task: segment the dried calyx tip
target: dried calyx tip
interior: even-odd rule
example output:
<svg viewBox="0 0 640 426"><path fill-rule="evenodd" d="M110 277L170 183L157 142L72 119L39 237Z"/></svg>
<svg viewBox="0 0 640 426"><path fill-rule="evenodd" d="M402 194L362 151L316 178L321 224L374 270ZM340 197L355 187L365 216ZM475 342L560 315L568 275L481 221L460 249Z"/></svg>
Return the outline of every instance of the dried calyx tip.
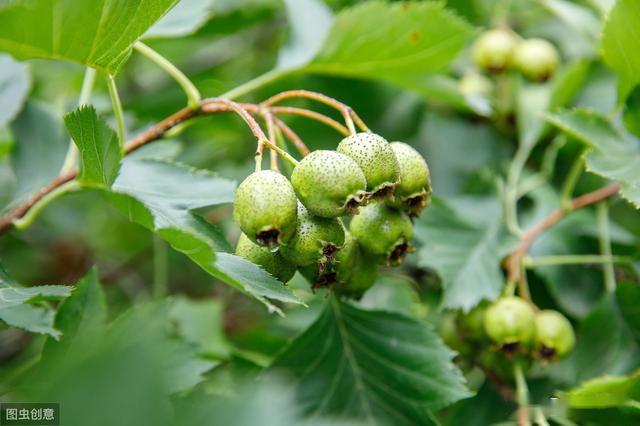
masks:
<svg viewBox="0 0 640 426"><path fill-rule="evenodd" d="M260 245L267 246L276 246L279 242L280 230L272 228L258 232L256 236L256 240Z"/></svg>

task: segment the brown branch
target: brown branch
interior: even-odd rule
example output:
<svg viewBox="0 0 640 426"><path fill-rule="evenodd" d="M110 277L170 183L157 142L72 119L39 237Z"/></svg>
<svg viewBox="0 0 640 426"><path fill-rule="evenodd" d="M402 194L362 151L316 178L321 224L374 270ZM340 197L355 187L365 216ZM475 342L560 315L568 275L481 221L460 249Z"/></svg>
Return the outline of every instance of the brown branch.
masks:
<svg viewBox="0 0 640 426"><path fill-rule="evenodd" d="M506 260L506 267L508 274L508 281L514 283L520 280L521 276L521 270L520 266L530 247L538 236L558 222L570 212L606 199L618 193L621 187L620 183L615 183L583 195L572 200L568 208L554 211L532 228L526 232L517 248Z"/></svg>
<svg viewBox="0 0 640 426"><path fill-rule="evenodd" d="M303 157L309 154L310 150L302 140L288 125L278 118L274 116L274 120L277 127L291 140L298 151Z"/></svg>
<svg viewBox="0 0 640 426"><path fill-rule="evenodd" d="M348 129L346 127L335 120L320 113L302 108L293 107L285 106L273 106L268 109L274 114L288 114L304 116L315 120L323 123L333 128L344 136L348 136L350 134Z"/></svg>

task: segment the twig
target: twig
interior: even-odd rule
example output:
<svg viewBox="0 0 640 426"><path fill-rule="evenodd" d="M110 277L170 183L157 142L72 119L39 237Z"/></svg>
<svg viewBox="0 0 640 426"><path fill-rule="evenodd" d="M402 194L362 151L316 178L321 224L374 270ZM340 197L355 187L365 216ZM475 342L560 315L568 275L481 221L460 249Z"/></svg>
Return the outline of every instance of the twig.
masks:
<svg viewBox="0 0 640 426"><path fill-rule="evenodd" d="M267 111L263 113L267 126L267 128L269 139L275 143L276 139L274 119L273 114ZM277 152L272 149L270 151L270 169L279 172L279 169Z"/></svg>
<svg viewBox="0 0 640 426"><path fill-rule="evenodd" d="M620 183L615 183L573 199L567 207L554 211L539 223L529 230L525 232L519 245L513 253L506 260L506 266L508 273L508 282L515 283L521 278L521 266L523 258L526 256L529 248L538 236L562 219L569 212L596 203L612 196L618 193L620 189Z"/></svg>
<svg viewBox="0 0 640 426"><path fill-rule="evenodd" d="M321 122L333 128L344 136L348 136L350 133L347 128L335 120L320 113L302 108L286 106L274 106L267 109L274 114L288 114L304 116Z"/></svg>
<svg viewBox="0 0 640 426"><path fill-rule="evenodd" d="M274 119L276 125L293 143L296 148L303 157L309 154L310 150L298 135L287 125L283 121L276 117Z"/></svg>

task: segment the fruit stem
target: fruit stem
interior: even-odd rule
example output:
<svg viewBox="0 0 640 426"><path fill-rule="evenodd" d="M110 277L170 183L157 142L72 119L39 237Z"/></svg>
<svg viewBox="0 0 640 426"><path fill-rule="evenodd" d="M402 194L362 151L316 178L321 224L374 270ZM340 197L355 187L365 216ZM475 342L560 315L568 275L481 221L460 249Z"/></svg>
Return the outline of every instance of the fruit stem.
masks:
<svg viewBox="0 0 640 426"><path fill-rule="evenodd" d="M275 127L273 114L266 110L263 114L266 122L268 134L270 140L275 142L276 140ZM280 172L278 161L277 152L271 148L270 153L270 168L275 171Z"/></svg>
<svg viewBox="0 0 640 426"><path fill-rule="evenodd" d="M561 206L565 209L571 209L571 198L579 178L582 172L584 160L581 152L573 163L569 171L563 184L561 196Z"/></svg>
<svg viewBox="0 0 640 426"><path fill-rule="evenodd" d="M288 114L299 115L316 120L333 128L344 136L348 136L350 133L349 129L335 120L325 115L308 109L286 106L274 106L267 109L274 114Z"/></svg>
<svg viewBox="0 0 640 426"><path fill-rule="evenodd" d="M597 204L596 208L598 231L599 248L602 255L611 258L612 256L609 225L609 214L607 202L604 201ZM615 272L614 267L612 262L608 262L603 265L603 272L605 287L608 293L614 293L616 288Z"/></svg>
<svg viewBox="0 0 640 426"><path fill-rule="evenodd" d="M117 124L120 148L123 149L124 145L125 134L124 121L124 114L122 106L114 78L111 74L107 74L107 84Z"/></svg>
<svg viewBox="0 0 640 426"><path fill-rule="evenodd" d="M187 97L189 107L195 109L199 107L201 100L201 96L198 90L189 78L172 63L157 52L145 44L139 41L137 41L132 47L145 56L161 68L168 74L181 86Z"/></svg>
<svg viewBox="0 0 640 426"><path fill-rule="evenodd" d="M516 398L518 405L517 417L519 426L530 426L529 411L529 393L526 381L520 362L516 361L514 364L514 374L516 385Z"/></svg>
<svg viewBox="0 0 640 426"><path fill-rule="evenodd" d="M84 76L78 102L78 107L88 103L90 99L92 90L95 82L96 70L87 66ZM69 143L69 147L60 173L63 174L73 169L76 163L78 150L74 142L70 139Z"/></svg>
<svg viewBox="0 0 640 426"><path fill-rule="evenodd" d="M40 212L48 205L61 196L67 193L75 190L80 187L77 181L71 180L59 186L39 199L23 216L16 219L12 222L13 226L18 230L23 230L32 225Z"/></svg>
<svg viewBox="0 0 640 426"><path fill-rule="evenodd" d="M274 120L277 127L291 140L298 151L303 157L309 154L310 150L298 135L287 125L283 121L276 117L275 116Z"/></svg>

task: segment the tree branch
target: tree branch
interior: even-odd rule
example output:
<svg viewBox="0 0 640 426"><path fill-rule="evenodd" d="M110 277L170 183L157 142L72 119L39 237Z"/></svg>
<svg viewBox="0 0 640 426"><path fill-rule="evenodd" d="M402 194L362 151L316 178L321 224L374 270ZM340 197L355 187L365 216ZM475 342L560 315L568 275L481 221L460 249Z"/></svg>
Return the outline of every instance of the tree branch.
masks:
<svg viewBox="0 0 640 426"><path fill-rule="evenodd" d="M615 183L583 195L572 200L567 208L554 211L539 223L525 233L519 245L516 249L507 259L505 264L508 274L508 281L514 283L520 280L521 276L521 270L520 266L530 247L538 236L558 222L570 212L577 209L593 204L608 198L618 193L621 186L619 183Z"/></svg>

